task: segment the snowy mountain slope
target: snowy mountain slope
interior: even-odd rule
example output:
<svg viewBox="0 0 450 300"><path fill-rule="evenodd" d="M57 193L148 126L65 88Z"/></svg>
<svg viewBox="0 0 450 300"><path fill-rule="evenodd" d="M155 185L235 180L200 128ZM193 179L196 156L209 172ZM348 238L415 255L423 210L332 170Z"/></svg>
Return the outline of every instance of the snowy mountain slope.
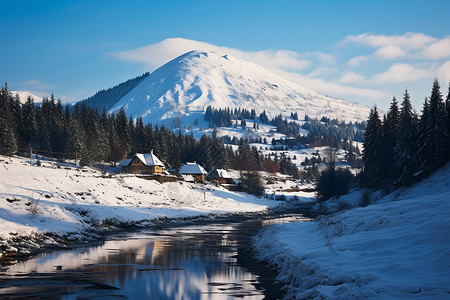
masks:
<svg viewBox="0 0 450 300"><path fill-rule="evenodd" d="M143 75L130 79L115 86L111 88L104 90L99 91L92 96L82 101L87 105L95 108L101 111L104 107L107 111L113 106L125 95L137 85L144 78L150 74L145 72Z"/></svg>
<svg viewBox="0 0 450 300"><path fill-rule="evenodd" d="M111 108L110 112L117 112L122 106L127 113L135 117L141 116L145 122L151 122L155 124L164 124L170 127L179 127L173 122L178 118L183 125L191 124L196 120L203 120L203 113L209 105L215 108L236 108L255 109L258 115L265 109L270 118L280 113L288 117L292 112L296 112L301 116L307 114L312 117L320 117L325 115L331 118L344 119L348 121L365 120L369 112L369 108L341 100L331 98L301 87L282 78L252 63L240 60L221 53L202 51L191 51L169 62L156 70L144 79L133 89L123 97Z"/></svg>
<svg viewBox="0 0 450 300"><path fill-rule="evenodd" d="M40 103L42 102L42 98L31 93L27 91L11 91L12 95L14 96L17 94L19 97L20 101L22 104L26 103L28 97L32 97L34 101L34 103Z"/></svg>

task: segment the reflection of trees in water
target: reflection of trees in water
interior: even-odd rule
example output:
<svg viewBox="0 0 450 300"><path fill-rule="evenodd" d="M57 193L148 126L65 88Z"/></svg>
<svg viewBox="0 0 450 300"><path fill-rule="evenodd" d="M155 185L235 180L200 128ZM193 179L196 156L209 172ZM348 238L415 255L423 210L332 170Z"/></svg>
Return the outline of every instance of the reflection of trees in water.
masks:
<svg viewBox="0 0 450 300"><path fill-rule="evenodd" d="M91 293L117 293L132 298L173 299L190 298L197 299L201 298L212 299L216 293L229 295L234 293L262 295L252 284L258 280L256 275L237 265L235 256L239 248L248 247L251 236L256 235L262 225L262 221L254 221L163 229L156 232L136 232L127 239L108 240L102 245L51 254L25 262L11 268L16 270L11 273L31 274L35 272L47 274L46 281L54 287L53 291L57 294L59 290L71 290L77 295L82 295L84 287ZM41 283L36 282L34 276L30 276L27 285L40 288ZM103 290L102 284L118 287L120 290ZM54 267L59 265L63 267L58 272Z"/></svg>
<svg viewBox="0 0 450 300"><path fill-rule="evenodd" d="M252 221L232 224L205 226L201 230L196 230L192 233L190 228L173 228L164 230L164 237L155 237L151 239L142 239L141 245L136 245L136 240L133 240L134 248L120 249L107 254L98 261L98 265L92 265L92 271L99 272L99 276L113 285L115 281L123 287L134 281L138 281L161 291L166 289L170 286L184 286L184 290L191 285L195 288L196 284L190 281L198 282L221 281L229 282L239 278L252 279L246 271L235 265L236 259L232 256L237 253L237 248L247 246L252 235L256 234L262 225L261 221ZM203 288L198 284L199 289ZM151 282L147 281L151 278Z"/></svg>

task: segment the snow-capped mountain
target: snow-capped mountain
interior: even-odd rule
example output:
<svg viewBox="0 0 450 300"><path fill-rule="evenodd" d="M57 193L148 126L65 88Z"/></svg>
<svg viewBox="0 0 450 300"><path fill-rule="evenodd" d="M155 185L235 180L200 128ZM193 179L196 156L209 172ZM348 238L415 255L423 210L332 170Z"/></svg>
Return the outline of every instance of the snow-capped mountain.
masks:
<svg viewBox="0 0 450 300"><path fill-rule="evenodd" d="M11 91L12 95L14 96L17 94L19 97L20 101L22 104L26 103L28 97L34 98L33 99L34 103L40 103L42 102L42 98L31 93L27 91L23 90L24 91Z"/></svg>
<svg viewBox="0 0 450 300"><path fill-rule="evenodd" d="M164 124L172 127L176 118L184 124L193 123L194 117L199 119L208 106L216 108L244 108L250 110L254 108L258 114L265 110L269 118L279 114L286 116L296 112L302 117L307 114L311 117L318 117L325 116L349 121L366 120L370 108L328 97L299 86L272 73L255 64L234 58L228 55L215 52L199 51L191 51L171 61L154 71L112 106L109 112L117 112L122 106L128 115L135 117L141 116L145 122L150 122L154 124Z"/></svg>

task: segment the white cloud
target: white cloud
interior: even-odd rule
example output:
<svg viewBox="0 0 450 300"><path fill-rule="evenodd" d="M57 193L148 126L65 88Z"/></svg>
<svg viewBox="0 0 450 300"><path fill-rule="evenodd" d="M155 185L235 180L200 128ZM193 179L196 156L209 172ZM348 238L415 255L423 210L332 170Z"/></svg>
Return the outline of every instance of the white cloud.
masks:
<svg viewBox="0 0 450 300"><path fill-rule="evenodd" d="M352 72L347 72L349 73L344 74L338 81L342 83L348 83L361 82L365 80L365 78L363 75Z"/></svg>
<svg viewBox="0 0 450 300"><path fill-rule="evenodd" d="M312 65L312 62L305 60L299 59L299 55L296 51L281 50L277 51L261 51L254 53L258 58L259 62L272 58L274 66L284 69L289 69L295 71L300 71L309 67ZM241 53L243 57L249 56L248 55Z"/></svg>
<svg viewBox="0 0 450 300"><path fill-rule="evenodd" d="M361 100L372 99L383 99L389 96L389 94L383 91L364 88L359 88L341 84L336 82L332 82L325 80L321 78L314 78L309 75L311 74L306 75L280 70L277 74L303 87L306 87L313 90L329 96L345 99L357 99Z"/></svg>
<svg viewBox="0 0 450 300"><path fill-rule="evenodd" d="M421 33L414 33L408 32L402 35L378 35L370 33L365 33L358 35L350 35L345 38L341 43L341 45L345 45L349 43L355 43L364 45L376 48L387 46L396 46L401 47L407 49L419 49L437 40L437 39L428 35Z"/></svg>
<svg viewBox="0 0 450 300"><path fill-rule="evenodd" d="M321 52L322 51L313 51L315 52L311 52L303 54L303 56L316 58L319 61L323 63L329 64L333 64L335 63L335 59L333 55Z"/></svg>
<svg viewBox="0 0 450 300"><path fill-rule="evenodd" d="M435 42L431 44L424 48L421 54L426 57L432 59L439 59L446 58L450 57L450 36Z"/></svg>
<svg viewBox="0 0 450 300"><path fill-rule="evenodd" d="M370 80L376 83L397 83L411 81L415 81L423 79L430 78L432 74L429 70L422 69L416 68L408 64L404 63L396 63L390 67L387 71L374 75Z"/></svg>
<svg viewBox="0 0 450 300"><path fill-rule="evenodd" d="M220 46L198 41L181 38L169 38L157 43L149 45L133 50L116 53L112 53L112 55L122 59L146 64L152 67L158 67L167 62L189 51L196 50L202 50L226 53L240 59L248 60L272 70L280 68L296 71L302 70L311 66L312 62L302 59L297 52L288 50L266 50L253 52L247 51L242 51L238 49Z"/></svg>
<svg viewBox="0 0 450 300"><path fill-rule="evenodd" d="M344 38L339 44L343 46L351 44L358 44L368 46L376 49L373 57L384 60L406 59L413 60L435 60L444 59L450 57L450 36L440 39L421 33L413 33L409 32L402 35L377 35L370 33L365 33L358 35L350 35ZM349 61L349 65L357 66L358 61Z"/></svg>
<svg viewBox="0 0 450 300"><path fill-rule="evenodd" d="M385 60L392 60L404 57L407 55L407 52L401 49L400 47L390 45L392 46L384 46L380 48L379 48L374 52L375 57Z"/></svg>
<svg viewBox="0 0 450 300"><path fill-rule="evenodd" d="M365 56L357 56L347 61L347 64L354 67L358 67L359 66L363 63L368 61L368 58Z"/></svg>
<svg viewBox="0 0 450 300"><path fill-rule="evenodd" d="M33 79L26 82L25 85L26 88L31 88L43 90L50 90L55 88L57 86L55 85L49 84L37 79Z"/></svg>
<svg viewBox="0 0 450 300"><path fill-rule="evenodd" d="M443 81L447 84L450 80L450 61L447 61L439 67L436 71L436 75Z"/></svg>

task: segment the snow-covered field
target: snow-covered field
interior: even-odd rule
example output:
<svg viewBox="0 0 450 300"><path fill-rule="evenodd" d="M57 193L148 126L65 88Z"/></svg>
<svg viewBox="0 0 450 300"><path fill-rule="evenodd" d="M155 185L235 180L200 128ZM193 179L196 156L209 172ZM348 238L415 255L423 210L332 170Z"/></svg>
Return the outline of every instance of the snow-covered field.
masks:
<svg viewBox="0 0 450 300"><path fill-rule="evenodd" d="M279 224L271 226L254 239L256 250L260 259L267 260L279 270L278 280L286 284L287 298L292 299L359 299L363 298L376 299L450 299L450 225L448 220L450 213L450 163L446 166L424 181L409 189L400 190L381 198L380 192L372 195L373 204L366 207L351 208L339 213L318 218L314 222ZM355 206L362 198L362 191L356 191L327 205L330 210L340 206Z"/></svg>
<svg viewBox="0 0 450 300"><path fill-rule="evenodd" d="M260 198L244 193L229 191L211 184L198 184L183 182L174 182L161 184L153 180L148 180L131 175L123 174L111 175L92 168L78 168L69 163L64 164L50 161L42 161L41 166L30 166L29 160L24 158L0 156L0 244L2 251L14 251L18 249L8 249L9 241L20 236L32 236L38 234L52 233L70 240L84 239L97 229L110 224L150 224L163 221L167 218L188 218L221 214L248 212L260 212L279 205L283 202Z"/></svg>

